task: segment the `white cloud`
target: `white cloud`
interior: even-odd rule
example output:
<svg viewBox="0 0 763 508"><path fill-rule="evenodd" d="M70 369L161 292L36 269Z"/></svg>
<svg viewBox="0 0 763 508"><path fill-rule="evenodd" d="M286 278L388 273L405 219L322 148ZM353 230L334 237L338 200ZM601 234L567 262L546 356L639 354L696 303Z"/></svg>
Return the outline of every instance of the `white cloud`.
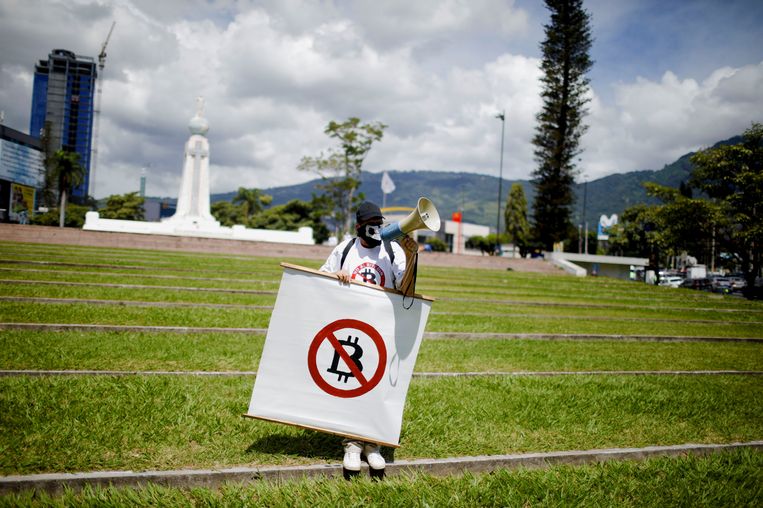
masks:
<svg viewBox="0 0 763 508"><path fill-rule="evenodd" d="M514 37L524 35L528 28L528 16L525 10L515 7L512 0L423 0L417 1L401 0L387 1L363 0L350 3L349 7L356 21L374 44L384 47L430 45L432 41L454 39L463 33L478 32L485 34L497 33Z"/></svg>
<svg viewBox="0 0 763 508"><path fill-rule="evenodd" d="M323 130L328 122L353 116L388 124L383 141L374 147L365 165L370 171L424 169L498 174L501 125L495 113L507 111L503 173L505 178L529 178L534 167L532 138L540 105L538 59L503 48L537 30L530 26L528 11L519 0L461 0L409 2L273 0L168 2L151 0L78 1L0 0L0 108L6 110L6 125L27 130L34 63L59 46L95 57L113 19L117 24L108 47L100 137L97 196L138 189L141 168L148 167L148 194L176 196L188 121L194 114L196 96L205 96L211 148L212 192L233 191L239 186L263 188L306 181L312 176L295 170L302 156L315 156L332 145ZM684 153L743 131L754 120L762 120L763 63L736 68L720 66L700 81L667 71L659 80L622 76L611 103L604 103L594 89L580 168L591 178L617 172L660 167ZM606 28L613 33L621 16L613 14Z"/></svg>
<svg viewBox="0 0 763 508"><path fill-rule="evenodd" d="M615 172L624 172L643 169L658 169L685 154L711 145L716 142L741 133L754 121L763 121L763 62L736 69L725 67L717 69L701 82L690 79L681 79L668 70L659 82L638 78L632 83L621 83L616 87L616 105L607 107L596 101L592 104L589 119L591 129L584 139L586 150L583 155L582 169L591 179Z"/></svg>
<svg viewBox="0 0 763 508"><path fill-rule="evenodd" d="M426 86L429 94L417 110L419 123L423 128L407 136L399 136L394 126L390 127L390 136L374 151L369 159L379 169L434 169L485 173L497 176L499 168L501 124L495 114L506 110L506 128L504 177L525 178L532 165L532 149L529 142L534 126L534 116L540 106L538 81L539 75L538 61L519 56L506 55L478 70L453 69L444 79L433 79Z"/></svg>

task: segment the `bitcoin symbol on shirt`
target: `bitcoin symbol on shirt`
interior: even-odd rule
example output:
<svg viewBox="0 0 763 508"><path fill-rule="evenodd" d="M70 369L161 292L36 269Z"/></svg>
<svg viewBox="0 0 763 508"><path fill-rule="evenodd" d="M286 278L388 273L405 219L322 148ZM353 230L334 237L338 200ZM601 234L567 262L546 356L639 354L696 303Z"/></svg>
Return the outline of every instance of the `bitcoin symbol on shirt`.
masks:
<svg viewBox="0 0 763 508"><path fill-rule="evenodd" d="M353 348L353 352L350 358L354 363L358 370L362 372L363 368L362 363L359 361L363 354L363 350L358 344L359 337L354 337L354 342L352 341L353 337L351 335L345 340L338 340L339 344L343 347L350 346ZM349 377L355 377L353 373L349 371L338 370L340 358L339 352L335 350L331 366L326 371L338 375L338 381L342 381L344 377L344 383L348 382Z"/></svg>
<svg viewBox="0 0 763 508"><path fill-rule="evenodd" d="M372 284L376 284L376 273L370 269L366 268L360 272L360 274L364 282L370 283Z"/></svg>

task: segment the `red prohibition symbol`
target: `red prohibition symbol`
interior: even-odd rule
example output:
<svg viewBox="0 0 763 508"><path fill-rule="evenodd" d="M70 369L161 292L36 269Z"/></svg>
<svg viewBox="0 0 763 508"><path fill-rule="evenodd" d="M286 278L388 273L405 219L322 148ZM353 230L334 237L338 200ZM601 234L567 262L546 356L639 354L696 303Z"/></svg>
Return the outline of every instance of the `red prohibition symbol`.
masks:
<svg viewBox="0 0 763 508"><path fill-rule="evenodd" d="M385 368L387 355L385 343L378 331L370 325L361 321L353 319L340 319L327 325L316 334L308 350L308 369L314 381L322 390L331 395L343 398L353 398L367 393L377 385L383 376ZM370 338L378 351L378 366L370 379L365 377L337 338L334 332L349 328L358 330ZM318 350L324 340L328 340L332 348L336 351L361 385L355 388L346 390L332 386L324 379L319 370L316 361Z"/></svg>

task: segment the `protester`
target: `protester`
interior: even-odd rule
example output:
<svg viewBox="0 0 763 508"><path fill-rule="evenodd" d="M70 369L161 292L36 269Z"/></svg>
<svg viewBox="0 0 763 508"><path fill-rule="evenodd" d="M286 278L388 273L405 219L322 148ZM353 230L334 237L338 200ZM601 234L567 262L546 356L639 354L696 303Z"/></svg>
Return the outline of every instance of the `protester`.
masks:
<svg viewBox="0 0 763 508"><path fill-rule="evenodd" d="M345 240L335 247L320 270L336 274L340 282L348 284L353 280L396 289L410 297L414 292L416 255L419 246L414 240L406 235L395 241L382 240L381 231L384 218L379 207L373 203L367 201L360 204L356 214L356 237ZM343 440L344 451L343 466L346 473L361 471L361 454L365 456L371 470L382 471L386 465L378 444L348 439Z"/></svg>

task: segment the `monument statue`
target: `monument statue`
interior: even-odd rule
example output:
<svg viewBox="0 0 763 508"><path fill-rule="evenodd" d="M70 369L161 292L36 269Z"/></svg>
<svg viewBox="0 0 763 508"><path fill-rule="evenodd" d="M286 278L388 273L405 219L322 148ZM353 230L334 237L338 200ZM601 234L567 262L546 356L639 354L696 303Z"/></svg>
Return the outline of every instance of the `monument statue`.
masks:
<svg viewBox="0 0 763 508"><path fill-rule="evenodd" d="M182 179L178 198L176 212L167 222L181 223L186 227L194 229L206 229L219 227L219 222L214 219L210 212L209 173L209 143L206 137L209 127L208 123L204 116L204 101L203 97L198 97L196 115L190 120L188 128L191 134L185 145Z"/></svg>
<svg viewBox="0 0 763 508"><path fill-rule="evenodd" d="M185 145L182 179L177 202L176 212L173 216L158 222L152 222L110 219L101 219L99 213L95 211L87 212L84 230L163 235L287 243L310 245L314 244L312 227L302 227L295 231L282 231L246 228L245 225L223 226L210 213L209 171L209 143L206 136L210 126L204 116L204 99L198 96L195 114L188 126L191 135Z"/></svg>

